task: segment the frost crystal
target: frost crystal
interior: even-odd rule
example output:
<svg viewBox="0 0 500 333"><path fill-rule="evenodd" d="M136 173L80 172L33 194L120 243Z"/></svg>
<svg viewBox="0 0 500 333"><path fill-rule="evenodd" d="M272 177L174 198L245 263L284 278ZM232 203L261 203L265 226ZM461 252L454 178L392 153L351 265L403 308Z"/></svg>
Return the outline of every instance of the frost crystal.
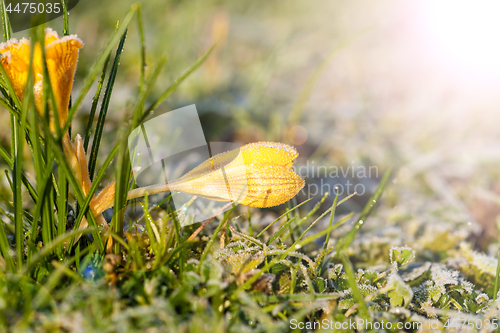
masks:
<svg viewBox="0 0 500 333"><path fill-rule="evenodd" d="M494 275L496 274L497 262L498 262L496 258L489 256L485 254L474 251L470 251L471 261L471 263L482 271Z"/></svg>
<svg viewBox="0 0 500 333"><path fill-rule="evenodd" d="M436 284L437 285L441 285L443 286L449 284L453 285L457 285L459 282L458 278L459 276L459 272L457 271L452 271L448 269L445 265L439 264L433 264L431 268L431 275L432 279Z"/></svg>
<svg viewBox="0 0 500 333"><path fill-rule="evenodd" d="M474 288L474 284L471 283L471 282L464 280L461 281L461 287L462 285L463 289L469 293L472 293Z"/></svg>
<svg viewBox="0 0 500 333"><path fill-rule="evenodd" d="M481 304L488 301L489 299L488 295L484 293L480 293L475 299L478 304Z"/></svg>
<svg viewBox="0 0 500 333"><path fill-rule="evenodd" d="M403 271L400 272L401 276L405 282L407 282L415 280L423 275L427 272L428 272L431 267L431 263L430 262L426 262L422 264L420 263L411 264Z"/></svg>

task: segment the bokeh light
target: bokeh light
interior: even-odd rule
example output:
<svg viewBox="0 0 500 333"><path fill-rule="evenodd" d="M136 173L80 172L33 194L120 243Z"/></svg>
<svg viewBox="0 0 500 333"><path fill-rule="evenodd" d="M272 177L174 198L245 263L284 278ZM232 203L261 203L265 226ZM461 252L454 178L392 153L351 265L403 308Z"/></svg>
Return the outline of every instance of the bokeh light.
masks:
<svg viewBox="0 0 500 333"><path fill-rule="evenodd" d="M105 261L104 257L96 253L97 254L90 254L86 256L81 260L79 268L79 273L86 281L91 282L98 282L102 281L105 277L105 272L103 268Z"/></svg>
<svg viewBox="0 0 500 333"><path fill-rule="evenodd" d="M297 124L289 129L288 136L291 143L295 145L300 145L304 144L307 140L308 136L308 132L306 128Z"/></svg>

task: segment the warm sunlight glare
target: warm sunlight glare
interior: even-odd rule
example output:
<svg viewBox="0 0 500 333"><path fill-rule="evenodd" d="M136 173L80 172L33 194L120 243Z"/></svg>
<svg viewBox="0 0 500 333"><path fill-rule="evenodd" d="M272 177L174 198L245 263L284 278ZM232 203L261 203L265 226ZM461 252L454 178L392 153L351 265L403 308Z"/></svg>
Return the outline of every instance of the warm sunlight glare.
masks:
<svg viewBox="0 0 500 333"><path fill-rule="evenodd" d="M428 0L419 2L419 22L426 41L434 54L445 67L459 75L471 75L481 79L494 79L500 77L500 1L490 0L467 1L463 0Z"/></svg>

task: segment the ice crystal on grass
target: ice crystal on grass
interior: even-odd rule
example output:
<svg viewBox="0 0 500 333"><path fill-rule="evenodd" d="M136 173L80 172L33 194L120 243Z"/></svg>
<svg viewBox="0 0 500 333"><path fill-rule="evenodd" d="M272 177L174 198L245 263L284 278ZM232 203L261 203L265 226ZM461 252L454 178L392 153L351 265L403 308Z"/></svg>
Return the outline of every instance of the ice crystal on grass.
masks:
<svg viewBox="0 0 500 333"><path fill-rule="evenodd" d="M363 296L365 296L365 297L374 293L378 290L378 288L374 286L366 284L362 284L358 286Z"/></svg>
<svg viewBox="0 0 500 333"><path fill-rule="evenodd" d="M350 290L349 290L347 291L346 292L344 297L343 297L338 301L338 305L339 309L344 310L346 310L352 307L355 303L355 301Z"/></svg>
<svg viewBox="0 0 500 333"><path fill-rule="evenodd" d="M463 250L465 257L474 268L486 274L494 276L496 272L498 260L493 257L470 249L466 244L462 244L461 249Z"/></svg>
<svg viewBox="0 0 500 333"><path fill-rule="evenodd" d="M413 282L426 277L426 275L430 270L432 264L429 262L425 262L423 263L417 263L408 265L405 269L399 272L401 276L405 282L409 282L411 281Z"/></svg>
<svg viewBox="0 0 500 333"><path fill-rule="evenodd" d="M440 264L433 264L431 268L431 278L437 286L438 285L456 285L458 284L458 280L459 272L457 271L452 271L444 265Z"/></svg>
<svg viewBox="0 0 500 333"><path fill-rule="evenodd" d="M484 293L480 293L475 299L475 301L479 304L483 304L483 303L488 301L489 299L488 295Z"/></svg>
<svg viewBox="0 0 500 333"><path fill-rule="evenodd" d="M436 302L438 302L442 295L446 292L446 288L440 284L435 284L432 280L428 280L414 289L415 299L416 297L417 303L424 305L431 305Z"/></svg>

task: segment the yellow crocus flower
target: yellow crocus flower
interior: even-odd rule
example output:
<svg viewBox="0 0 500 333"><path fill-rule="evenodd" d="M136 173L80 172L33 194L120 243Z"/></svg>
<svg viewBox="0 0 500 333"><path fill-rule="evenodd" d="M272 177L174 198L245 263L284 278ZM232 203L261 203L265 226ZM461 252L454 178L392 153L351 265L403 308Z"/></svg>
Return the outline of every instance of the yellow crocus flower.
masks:
<svg viewBox="0 0 500 333"><path fill-rule="evenodd" d="M146 192L150 195L164 192L175 191L186 193L212 200L233 202L252 207L262 208L276 206L284 203L295 196L303 187L305 183L303 179L292 170L293 163L298 154L294 148L285 144L272 142L258 142L245 145L240 148L219 154L214 156L193 169L180 178L173 181L139 188L132 190L128 193L128 200L145 196ZM114 205L114 183L102 191L92 200L92 204L98 214Z"/></svg>
<svg viewBox="0 0 500 333"><path fill-rule="evenodd" d="M56 32L48 27L45 32L45 50L47 70L56 102L58 114L58 120L61 127L64 125L67 119L69 103L75 73L78 60L79 49L83 47L83 42L75 35L65 36L60 38ZM25 38L20 39L22 40L12 39L7 42L0 44L0 53L2 54L0 61L8 77L12 84L17 97L22 101L25 93L25 88L28 76L30 57L30 41ZM40 113L43 109L43 72L41 47L38 43L34 48L33 65L35 105ZM51 127L54 132L55 127L52 118L51 123Z"/></svg>

